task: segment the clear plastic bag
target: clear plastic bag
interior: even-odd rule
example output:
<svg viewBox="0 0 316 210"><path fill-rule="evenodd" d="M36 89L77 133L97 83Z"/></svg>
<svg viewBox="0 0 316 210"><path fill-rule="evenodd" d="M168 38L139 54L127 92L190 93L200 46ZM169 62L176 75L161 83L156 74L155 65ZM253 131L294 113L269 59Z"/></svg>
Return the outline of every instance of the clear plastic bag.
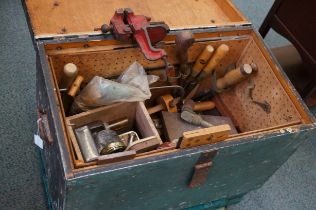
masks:
<svg viewBox="0 0 316 210"><path fill-rule="evenodd" d="M75 99L73 104L72 111L76 113L78 110L85 111L97 107L111 104L117 102L125 102L144 101L152 96L151 95L149 85L150 84L157 81L160 77L152 75L147 75L143 67L138 63L134 62L127 70L123 72L121 76L115 81L110 80L97 76L95 76L79 94Z"/></svg>

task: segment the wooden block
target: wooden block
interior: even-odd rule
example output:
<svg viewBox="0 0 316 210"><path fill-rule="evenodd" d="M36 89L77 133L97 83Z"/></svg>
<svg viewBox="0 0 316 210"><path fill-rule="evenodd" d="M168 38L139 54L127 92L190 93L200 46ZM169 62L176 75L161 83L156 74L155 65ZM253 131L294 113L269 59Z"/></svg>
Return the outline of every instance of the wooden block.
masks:
<svg viewBox="0 0 316 210"><path fill-rule="evenodd" d="M230 131L230 127L227 123L223 125L215 126L208 128L185 132L183 134L183 138L181 142L180 147L181 149L185 148L194 147L202 145L214 143L227 139L229 135Z"/></svg>
<svg viewBox="0 0 316 210"><path fill-rule="evenodd" d="M125 152L113 153L115 154L104 155L100 156L97 160L97 164L99 165L104 164L113 163L121 161L133 159L136 155L136 151L123 151Z"/></svg>
<svg viewBox="0 0 316 210"><path fill-rule="evenodd" d="M163 111L162 114L163 123L166 134L166 138L171 141L174 141L182 137L184 132L193 131L198 130L203 128L202 126L198 126L188 123L181 119L180 114L181 113L172 113ZM230 135L236 134L238 133L232 121L229 117L222 116L202 115L201 116L202 118L209 123L213 124L215 126L227 124L231 125L230 126L231 132L230 130Z"/></svg>

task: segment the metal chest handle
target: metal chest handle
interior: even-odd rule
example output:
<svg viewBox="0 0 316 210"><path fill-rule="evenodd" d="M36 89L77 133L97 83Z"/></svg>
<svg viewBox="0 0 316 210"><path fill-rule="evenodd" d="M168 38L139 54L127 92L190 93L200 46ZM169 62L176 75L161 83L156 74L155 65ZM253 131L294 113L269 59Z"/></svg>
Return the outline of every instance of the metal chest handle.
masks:
<svg viewBox="0 0 316 210"><path fill-rule="evenodd" d="M199 158L194 167L194 169L192 177L188 186L190 188L194 188L200 186L206 181L208 174L209 170L213 164L213 162L212 161L217 154L218 152L218 150L214 150L210 151L207 151L202 153Z"/></svg>
<svg viewBox="0 0 316 210"><path fill-rule="evenodd" d="M38 117L38 121L39 133L40 137L46 141L49 144L53 143L53 139L51 133L50 127L49 126L47 113L38 109L37 111Z"/></svg>

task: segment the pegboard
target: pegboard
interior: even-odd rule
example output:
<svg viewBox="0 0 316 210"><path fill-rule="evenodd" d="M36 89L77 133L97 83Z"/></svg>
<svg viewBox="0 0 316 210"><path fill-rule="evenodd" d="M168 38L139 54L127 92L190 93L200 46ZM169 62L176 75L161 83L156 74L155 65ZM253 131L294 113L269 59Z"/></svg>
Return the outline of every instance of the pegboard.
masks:
<svg viewBox="0 0 316 210"><path fill-rule="evenodd" d="M127 48L123 49L116 49L82 53L82 52L68 54L52 55L51 58L54 68L54 72L58 82L60 80L64 64L71 62L77 65L80 74L85 78L85 82L89 81L96 75L107 78L120 75L127 67L135 61L138 62L146 68L155 68L159 67L163 68L164 64L161 60L155 61L150 61L145 58L139 48ZM198 56L203 50L207 44L211 44L215 48L216 48L223 43L227 44L230 48L229 54L225 58L219 68L225 68L230 64L236 62L249 40L247 37L243 39L235 40L223 40L200 42L196 42L189 50L189 62L194 62ZM176 53L175 44L169 44L161 47L168 53L168 59L171 64L177 64L178 62Z"/></svg>
<svg viewBox="0 0 316 210"><path fill-rule="evenodd" d="M221 93L219 96L222 101L226 106L234 120L238 125L241 131L243 132L267 128L296 121L301 120L300 116L294 105L273 72L269 64L254 41L251 40L236 65L240 66L241 64L254 62L258 68L258 72L249 78L256 85L252 92L253 100L262 101L266 100L271 106L271 111L269 114L264 111L259 106L252 103L246 95L246 89L248 85L248 80L244 81L228 91Z"/></svg>

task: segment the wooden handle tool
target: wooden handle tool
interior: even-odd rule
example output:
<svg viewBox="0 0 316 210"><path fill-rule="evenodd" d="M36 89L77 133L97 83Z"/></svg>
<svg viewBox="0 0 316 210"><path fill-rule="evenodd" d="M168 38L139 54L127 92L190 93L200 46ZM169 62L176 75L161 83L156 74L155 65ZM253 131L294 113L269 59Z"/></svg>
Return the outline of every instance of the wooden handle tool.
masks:
<svg viewBox="0 0 316 210"><path fill-rule="evenodd" d="M177 112L177 109L176 104L180 102L180 98L174 98L169 94L164 95L160 96L157 100L158 105L150 108L148 109L148 113L151 114L161 111L165 110L169 112Z"/></svg>
<svg viewBox="0 0 316 210"><path fill-rule="evenodd" d="M78 70L76 65L72 63L68 63L64 66L63 73L61 80L59 84L59 88L62 89L67 89L69 88L76 77L78 73Z"/></svg>
<svg viewBox="0 0 316 210"><path fill-rule="evenodd" d="M83 76L78 75L75 80L72 84L67 94L73 97L75 97L78 92L80 89L81 83L83 82L84 78Z"/></svg>
<svg viewBox="0 0 316 210"><path fill-rule="evenodd" d="M209 75L211 75L215 68L227 54L229 51L229 46L228 46L225 44L221 44L216 50L214 54L210 60L204 68L199 76L199 80L201 80L208 76ZM222 76L222 72L215 72L218 74L218 78Z"/></svg>
<svg viewBox="0 0 316 210"><path fill-rule="evenodd" d="M188 50L192 45L194 42L194 38L192 32L188 31L184 31L177 33L175 41L176 45L176 49L177 51L178 57L180 64L180 71L182 75L186 78L190 73L190 69L188 65Z"/></svg>
<svg viewBox="0 0 316 210"><path fill-rule="evenodd" d="M250 64L243 64L242 66L230 71L224 75L225 76L217 80L216 85L216 86L219 90L227 88L227 87L235 85L239 83L245 79L252 74L252 73L257 71L257 68L255 64L254 63Z"/></svg>
<svg viewBox="0 0 316 210"><path fill-rule="evenodd" d="M201 71L204 68L208 61L211 57L213 55L214 49L211 45L207 45L200 55L199 56L196 61L192 69L191 76L191 77L195 78Z"/></svg>
<svg viewBox="0 0 316 210"><path fill-rule="evenodd" d="M215 103L212 101L204 101L200 102L194 102L193 109L193 111L205 111L210 110L214 108L215 108Z"/></svg>

